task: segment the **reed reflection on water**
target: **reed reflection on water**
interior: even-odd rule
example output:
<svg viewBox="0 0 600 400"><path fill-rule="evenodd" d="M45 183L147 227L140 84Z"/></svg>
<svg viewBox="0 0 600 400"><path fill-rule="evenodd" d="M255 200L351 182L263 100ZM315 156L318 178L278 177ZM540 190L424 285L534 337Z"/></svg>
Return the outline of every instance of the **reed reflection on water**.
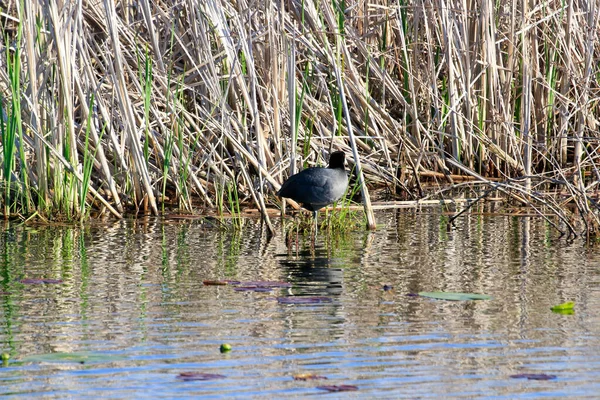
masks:
<svg viewBox="0 0 600 400"><path fill-rule="evenodd" d="M92 224L84 228L32 226L6 226L0 241L3 260L0 277L0 350L12 354L9 366L0 369L0 394L17 396L94 397L128 397L147 394L156 397L221 396L303 397L320 392L314 386L348 384L360 387L352 396L393 398L408 397L562 396L593 397L600 391L599 289L599 257L594 247L563 241L541 218L469 215L459 220L456 229L446 230L447 218L436 209L387 211L377 214L379 229L374 232L354 232L333 240L321 234L313 249L308 237L289 247L282 234L268 240L256 221L247 221L242 233L234 233L218 228L214 220L127 220L109 224ZM237 292L230 286L204 286L203 280L289 281L294 287L277 289L270 293ZM473 302L446 302L411 296L419 291L439 291L486 293L494 300ZM81 364L34 357L44 354L81 353L104 356ZM328 296L333 302L320 304L279 304L276 296ZM226 375L222 380L184 382L175 377L186 370ZM555 374L557 379L546 381L515 380L509 376L521 373ZM549 307L567 301L576 301L575 315L552 314ZM292 375L309 372L329 377L326 381L294 382ZM60 284L23 284L18 281L32 278L61 279ZM230 353L220 354L219 345L226 342L234 347ZM383 285L393 286L393 290L383 291Z"/></svg>

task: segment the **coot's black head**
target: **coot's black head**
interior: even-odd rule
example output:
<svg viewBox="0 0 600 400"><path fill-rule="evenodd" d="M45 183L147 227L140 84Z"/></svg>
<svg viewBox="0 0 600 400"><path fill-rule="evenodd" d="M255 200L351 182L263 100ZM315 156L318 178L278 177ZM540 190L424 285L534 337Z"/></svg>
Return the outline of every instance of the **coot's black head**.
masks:
<svg viewBox="0 0 600 400"><path fill-rule="evenodd" d="M344 169L345 157L345 156L344 152L340 151L336 151L336 152L331 153L328 167L332 169Z"/></svg>

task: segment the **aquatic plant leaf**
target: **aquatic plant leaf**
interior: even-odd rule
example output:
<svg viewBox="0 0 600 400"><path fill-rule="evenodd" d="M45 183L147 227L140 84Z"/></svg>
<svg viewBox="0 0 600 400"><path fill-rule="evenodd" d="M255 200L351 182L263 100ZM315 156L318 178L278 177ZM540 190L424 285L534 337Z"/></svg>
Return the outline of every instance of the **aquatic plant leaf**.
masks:
<svg viewBox="0 0 600 400"><path fill-rule="evenodd" d="M443 300L454 301L480 300L488 300L493 298L488 295L483 294L467 293L443 292L418 292L419 296L437 299Z"/></svg>
<svg viewBox="0 0 600 400"><path fill-rule="evenodd" d="M183 372L176 377L185 381L202 381L220 379L226 378L225 375L206 373L194 372Z"/></svg>
<svg viewBox="0 0 600 400"><path fill-rule="evenodd" d="M314 380L328 379L327 377L314 374L310 373L303 373L299 374L293 375L293 379L301 381Z"/></svg>
<svg viewBox="0 0 600 400"><path fill-rule="evenodd" d="M217 286L221 286L228 285L228 282L226 281L214 280L204 280L203 283L203 285L210 286L214 285Z"/></svg>
<svg viewBox="0 0 600 400"><path fill-rule="evenodd" d="M290 296L288 297L277 297L277 301L281 304L308 304L327 303L332 302L332 298L321 296Z"/></svg>
<svg viewBox="0 0 600 400"><path fill-rule="evenodd" d="M60 352L54 353L38 354L27 356L20 360L24 362L45 362L68 363L92 363L111 362L124 360L125 358L121 356L110 354L87 352L75 352L71 353Z"/></svg>
<svg viewBox="0 0 600 400"><path fill-rule="evenodd" d="M552 380L557 378L557 376L555 375L543 374L524 373L522 373L524 374L520 374L510 375L511 378L518 379L539 380Z"/></svg>
<svg viewBox="0 0 600 400"><path fill-rule="evenodd" d="M567 302L551 307L551 310L555 312L560 312L562 311L573 310L576 303L571 301L572 302Z"/></svg>
<svg viewBox="0 0 600 400"><path fill-rule="evenodd" d="M43 278L41 279L30 278L26 279L23 279L19 281L20 283L25 284L58 284L63 282L62 280L58 279L47 279Z"/></svg>
<svg viewBox="0 0 600 400"><path fill-rule="evenodd" d="M359 389L357 386L351 385L327 385L323 386L320 386L316 387L317 389L324 390L331 392L355 391Z"/></svg>
<svg viewBox="0 0 600 400"><path fill-rule="evenodd" d="M220 352L222 353L226 353L231 351L232 350L232 346L228 343L222 343L220 347Z"/></svg>
<svg viewBox="0 0 600 400"><path fill-rule="evenodd" d="M234 285L238 285L242 283L240 281L230 280L205 280L204 279L203 284L207 286L217 286Z"/></svg>
<svg viewBox="0 0 600 400"><path fill-rule="evenodd" d="M244 281L239 283L241 286L252 287L275 288L288 288L292 287L292 284L287 282L275 281Z"/></svg>

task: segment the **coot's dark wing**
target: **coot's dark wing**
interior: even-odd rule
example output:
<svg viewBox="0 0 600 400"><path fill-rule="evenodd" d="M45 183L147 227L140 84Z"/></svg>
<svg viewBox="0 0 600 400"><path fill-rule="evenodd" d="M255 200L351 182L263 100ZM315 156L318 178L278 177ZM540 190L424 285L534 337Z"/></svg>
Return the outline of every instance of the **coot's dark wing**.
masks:
<svg viewBox="0 0 600 400"><path fill-rule="evenodd" d="M298 202L303 203L311 202L314 199L320 199L325 183L319 171L324 169L322 168L314 167L312 168L308 168L292 176L286 180L277 194L278 196L292 199Z"/></svg>
<svg viewBox="0 0 600 400"><path fill-rule="evenodd" d="M343 170L337 170L315 167L306 169L290 177L282 186L277 195L281 197L289 198L304 205L308 210L317 210L327 205L332 203L342 196L345 191L347 184L347 176Z"/></svg>

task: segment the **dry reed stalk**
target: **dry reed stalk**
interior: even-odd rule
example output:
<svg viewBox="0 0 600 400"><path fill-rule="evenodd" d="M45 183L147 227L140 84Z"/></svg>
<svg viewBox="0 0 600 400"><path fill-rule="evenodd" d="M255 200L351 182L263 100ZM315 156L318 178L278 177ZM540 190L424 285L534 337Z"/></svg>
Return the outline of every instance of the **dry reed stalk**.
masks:
<svg viewBox="0 0 600 400"><path fill-rule="evenodd" d="M125 125L125 130L127 133L127 140L133 164L134 176L139 180L134 180L136 187L144 186L145 193L138 192L138 203L143 197L149 200L151 210L154 214L158 214L158 209L156 202L147 167L142 156L137 133L137 126L130 98L127 92L126 83L123 69L124 61L118 31L116 13L113 2L108 0L104 0L104 6L106 14L106 19L110 36L114 59L108 66L112 73L111 77L116 88L119 105Z"/></svg>
<svg viewBox="0 0 600 400"><path fill-rule="evenodd" d="M65 5L59 18L58 6L56 2L49 2L48 7L49 21L52 28L52 36L56 50L56 57L59 80L58 90L59 106L64 112L58 113L58 143L65 148L67 159L73 165L79 165L79 155L77 151L77 140L75 132L74 107L75 101L72 91L72 82L73 78L72 69L74 65L72 58L72 44L77 35L76 23L75 19L80 14L75 12L72 4ZM66 191L66 198L67 208L79 213L74 186L71 190L67 184Z"/></svg>
<svg viewBox="0 0 600 400"><path fill-rule="evenodd" d="M569 124L568 109L568 102L564 100L560 102L560 127L558 132L559 142L558 144L559 150L558 158L561 163L567 162L568 140L568 128ZM573 21L573 0L567 0L567 14L564 29L564 41L566 48L571 48L572 35L571 32ZM568 99L568 92L571 81L570 75L566 75L561 82L560 90L561 98ZM566 52L564 55L566 63L563 67L570 71L574 69L570 52Z"/></svg>
<svg viewBox="0 0 600 400"><path fill-rule="evenodd" d="M24 30L25 42L28 72L30 78L29 83L28 98L35 99L39 98L39 79L40 77L38 73L40 56L36 50L36 46L34 34L34 28L35 16L39 11L38 4L34 2L24 2L24 21L27 25ZM38 195L42 203L48 203L48 177L46 173L47 157L42 144L37 135L34 135L34 153L37 158L35 168L38 186L37 184ZM32 131L41 132L40 109L40 104L37 100L30 104L30 124Z"/></svg>
<svg viewBox="0 0 600 400"><path fill-rule="evenodd" d="M523 139L523 166L525 178L525 191L530 193L531 189L532 159L532 148L533 142L531 132L532 92L532 61L530 51L530 43L531 29L523 29L521 32L521 46L523 77L523 86L522 84L523 93L521 119L521 132ZM521 12L521 26L528 26L527 16L529 11L529 4L530 0L523 0Z"/></svg>
<svg viewBox="0 0 600 400"><path fill-rule="evenodd" d="M475 177L492 188L501 192L532 208L537 214L541 216L556 229L560 232L564 234L561 229L544 214L541 209L532 203L530 199L534 200L538 203L550 209L565 225L568 229L570 235L576 235L576 231L570 222L568 217L563 210L548 198L544 199L537 194L525 189L520 185L514 185L510 183L493 182L488 180L463 166L463 165L453 160L449 159L448 161L464 172ZM486 191L483 195L479 197L478 201L486 197L491 191ZM523 196L515 195L512 191L519 192ZM528 177L523 178L528 180Z"/></svg>
<svg viewBox="0 0 600 400"><path fill-rule="evenodd" d="M95 124L90 124L90 131L95 149L97 158L102 170L104 181L108 186L114 203L119 213L123 213L123 208L117 188L108 164L100 138ZM75 84L77 92L80 98L86 98L80 79L76 79ZM80 103L85 118L92 117L88 115L91 111L85 101ZM77 70L75 73L78 74Z"/></svg>
<svg viewBox="0 0 600 400"><path fill-rule="evenodd" d="M313 0L236 2L229 0L185 0L179 3L87 1L63 4L44 0L10 3L2 15L3 43L22 47L21 54L5 48L0 53L0 91L6 119L10 116L12 100L22 97L21 118L29 129L24 131L12 176L2 178L27 183L27 174L38 204L77 214L82 185L72 172L84 168L87 133L92 154L92 186L110 194L111 205L119 211L146 201L153 212L159 212L154 196L166 189L183 209L192 209L192 191L208 208L216 205L216 185L236 185L242 199L248 199L267 216L266 208L276 202L270 194L279 187L284 163L319 158L324 149L351 151L363 175L361 185L386 183L409 190L412 197L423 196L423 180L440 172L453 183L452 170L526 185L519 198L534 190L534 183L550 181L564 189L567 195L552 200L574 202L591 230L596 229L599 207L590 199L600 173L598 135L600 56L597 3L510 1L428 0L390 4L387 0L369 0L354 4ZM10 54L20 54L22 92L14 94L8 62ZM527 200L538 209L550 200L534 194ZM22 41L17 41L18 28L23 30Z"/></svg>
<svg viewBox="0 0 600 400"><path fill-rule="evenodd" d="M334 55L332 49L328 46L326 50L330 59L334 71L338 89L339 100L342 106L348 134L350 145L352 149L355 166L355 172L360 188L366 219L367 228L372 230L376 228L376 224L368 189L366 185L360 158L357 147L357 143L354 136L352 125L352 118L349 111L345 93L344 85L342 81L342 73L339 66L341 63L342 58L340 54L334 60ZM336 29L334 22L333 11L328 4L322 4L325 18L336 38L336 51L344 53L344 60L348 60L350 57L346 44L342 42L341 32ZM348 77L356 82L359 78L357 77L358 73L350 68L352 74Z"/></svg>

